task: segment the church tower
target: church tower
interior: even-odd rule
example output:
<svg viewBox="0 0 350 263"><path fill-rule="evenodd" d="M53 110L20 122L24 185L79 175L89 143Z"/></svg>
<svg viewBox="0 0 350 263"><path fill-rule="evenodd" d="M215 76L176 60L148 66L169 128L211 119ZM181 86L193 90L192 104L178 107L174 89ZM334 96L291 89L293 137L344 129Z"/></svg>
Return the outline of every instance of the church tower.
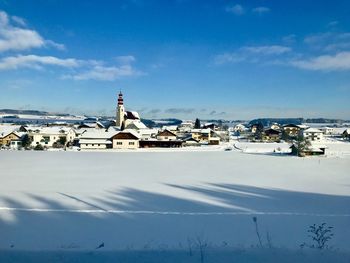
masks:
<svg viewBox="0 0 350 263"><path fill-rule="evenodd" d="M123 95L120 90L120 92L118 96L118 102L116 112L116 127L121 128L122 125L124 121L124 117L125 111L123 101Z"/></svg>

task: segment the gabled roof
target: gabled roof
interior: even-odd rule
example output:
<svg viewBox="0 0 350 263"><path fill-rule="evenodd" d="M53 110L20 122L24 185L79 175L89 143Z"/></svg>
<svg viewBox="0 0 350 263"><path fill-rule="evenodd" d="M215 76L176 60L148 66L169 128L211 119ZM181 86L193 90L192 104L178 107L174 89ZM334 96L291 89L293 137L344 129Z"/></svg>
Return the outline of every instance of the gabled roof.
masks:
<svg viewBox="0 0 350 263"><path fill-rule="evenodd" d="M139 120L140 118L139 114L135 111L126 111L124 114L126 118L126 119L130 119Z"/></svg>
<svg viewBox="0 0 350 263"><path fill-rule="evenodd" d="M126 129L147 129L147 127L144 123L139 120L135 120L133 121L126 126Z"/></svg>
<svg viewBox="0 0 350 263"><path fill-rule="evenodd" d="M0 138L1 138L5 137L14 132L18 130L20 126L16 125L0 125Z"/></svg>
<svg viewBox="0 0 350 263"><path fill-rule="evenodd" d="M112 137L113 140L139 140L140 137L139 136L136 131L130 130L125 130L120 132L119 132Z"/></svg>
<svg viewBox="0 0 350 263"><path fill-rule="evenodd" d="M159 136L167 136L167 137L171 136L175 136L176 138L176 134L175 134L172 132L166 129L162 131L161 131L157 134L157 138Z"/></svg>
<svg viewBox="0 0 350 263"><path fill-rule="evenodd" d="M80 139L111 139L114 135L118 133L117 131L112 131L98 130L94 130L92 131L88 130L81 135Z"/></svg>
<svg viewBox="0 0 350 263"><path fill-rule="evenodd" d="M0 133L0 138L4 138L12 134L14 135L19 139L21 136L15 132L13 130L12 132L6 133Z"/></svg>
<svg viewBox="0 0 350 263"><path fill-rule="evenodd" d="M192 141L197 142L198 144L199 141L190 136L186 137L181 140L185 142Z"/></svg>

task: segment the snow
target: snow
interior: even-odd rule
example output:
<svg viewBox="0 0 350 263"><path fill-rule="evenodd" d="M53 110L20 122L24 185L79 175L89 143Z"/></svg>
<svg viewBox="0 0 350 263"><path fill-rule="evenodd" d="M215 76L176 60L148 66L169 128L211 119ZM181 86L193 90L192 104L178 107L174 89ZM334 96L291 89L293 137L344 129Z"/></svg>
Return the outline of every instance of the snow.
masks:
<svg viewBox="0 0 350 263"><path fill-rule="evenodd" d="M334 237L329 244L349 254L350 236L350 176L348 172L350 159L350 143L328 143L327 148L339 154L328 157L301 158L282 155L278 156L263 154L247 154L240 151L196 151L185 150L169 151L101 152L64 152L0 151L0 251L18 251L17 258L23 250L36 251L61 251L65 257L74 257L68 253L74 251L83 258L104 241L104 251L112 251L116 257L129 248L138 251L144 251L146 247L157 250L166 247L173 253L185 253L187 240L201 237L215 247L228 243L231 249L242 247L249 256L271 257L265 262L274 262L270 252L252 250L248 248L258 244L252 217L256 215L265 246L267 232L271 237L273 245L279 249L276 253L291 255L298 263L298 246L308 240L307 229L309 225L325 222L334 228ZM332 260L338 262L347 258L335 255L340 260ZM197 253L196 259L188 262L200 262ZM6 254L0 253L0 261ZM289 249L297 251L292 253Z"/></svg>

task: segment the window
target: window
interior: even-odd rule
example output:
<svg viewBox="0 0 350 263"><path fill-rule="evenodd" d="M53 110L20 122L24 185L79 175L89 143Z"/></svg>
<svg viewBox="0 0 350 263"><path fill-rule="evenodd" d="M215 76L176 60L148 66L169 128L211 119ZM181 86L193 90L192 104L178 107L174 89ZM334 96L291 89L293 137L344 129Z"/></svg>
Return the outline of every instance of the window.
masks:
<svg viewBox="0 0 350 263"><path fill-rule="evenodd" d="M136 143L132 142L129 142L129 145L134 145Z"/></svg>
<svg viewBox="0 0 350 263"><path fill-rule="evenodd" d="M116 142L117 145L122 145L124 143L120 142Z"/></svg>
<svg viewBox="0 0 350 263"><path fill-rule="evenodd" d="M88 144L85 145L88 146Z"/></svg>
<svg viewBox="0 0 350 263"><path fill-rule="evenodd" d="M100 144L97 145L100 146Z"/></svg>
<svg viewBox="0 0 350 263"><path fill-rule="evenodd" d="M94 146L94 144L91 145Z"/></svg>

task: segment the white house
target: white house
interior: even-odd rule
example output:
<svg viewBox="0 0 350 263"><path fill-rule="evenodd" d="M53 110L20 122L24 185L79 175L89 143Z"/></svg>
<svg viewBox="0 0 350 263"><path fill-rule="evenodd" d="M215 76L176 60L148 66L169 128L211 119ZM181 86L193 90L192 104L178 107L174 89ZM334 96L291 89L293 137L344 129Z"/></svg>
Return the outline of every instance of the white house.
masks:
<svg viewBox="0 0 350 263"><path fill-rule="evenodd" d="M27 128L28 132L28 134L32 142L31 141L31 146L35 146L40 144L45 147L53 147L54 143L56 143L60 141L65 141L65 143L71 142L75 139L76 135L74 129L73 129L69 127L59 127L53 126L55 127L29 127Z"/></svg>
<svg viewBox="0 0 350 263"><path fill-rule="evenodd" d="M118 133L118 131L93 130L95 131L87 131L80 136L79 141L80 147L83 151L83 149L105 149L112 148L112 139L114 135Z"/></svg>
<svg viewBox="0 0 350 263"><path fill-rule="evenodd" d="M157 135L157 139L163 141L173 141L177 140L177 138L176 134L166 129L162 131L160 131Z"/></svg>
<svg viewBox="0 0 350 263"><path fill-rule="evenodd" d="M132 130L124 130L119 132L112 137L113 147L113 148L118 149L135 149L139 148L139 143L140 137L138 133L136 131Z"/></svg>
<svg viewBox="0 0 350 263"><path fill-rule="evenodd" d="M319 142L323 141L323 132L321 130L314 128L309 128L307 129L302 131L302 134L304 138L312 142Z"/></svg>

